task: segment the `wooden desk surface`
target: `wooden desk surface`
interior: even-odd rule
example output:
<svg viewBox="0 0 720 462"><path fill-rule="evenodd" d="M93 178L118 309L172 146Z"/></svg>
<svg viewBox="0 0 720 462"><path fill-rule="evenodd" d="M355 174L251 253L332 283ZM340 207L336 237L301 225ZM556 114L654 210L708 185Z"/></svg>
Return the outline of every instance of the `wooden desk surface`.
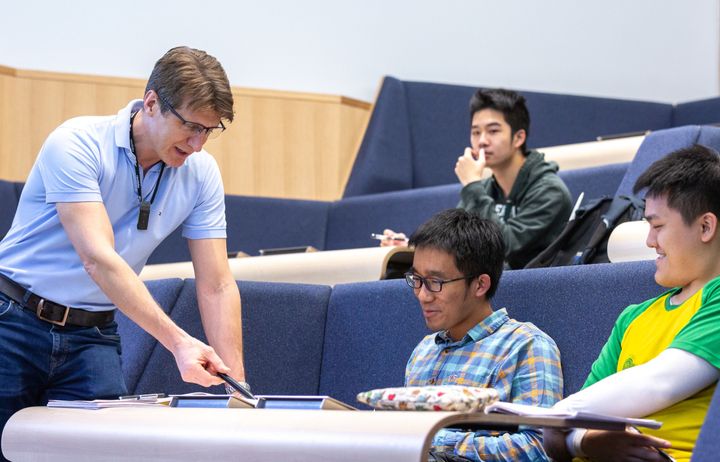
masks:
<svg viewBox="0 0 720 462"><path fill-rule="evenodd" d="M2 436L2 449L6 457L16 462L35 461L187 461L210 460L309 462L340 460L347 462L390 460L397 462L425 462L432 436L442 427L471 424L512 426L525 425L556 427L582 426L570 419L527 417L494 414L445 412L337 411L253 409L212 409L153 407L92 410L33 407L17 412L9 421Z"/></svg>

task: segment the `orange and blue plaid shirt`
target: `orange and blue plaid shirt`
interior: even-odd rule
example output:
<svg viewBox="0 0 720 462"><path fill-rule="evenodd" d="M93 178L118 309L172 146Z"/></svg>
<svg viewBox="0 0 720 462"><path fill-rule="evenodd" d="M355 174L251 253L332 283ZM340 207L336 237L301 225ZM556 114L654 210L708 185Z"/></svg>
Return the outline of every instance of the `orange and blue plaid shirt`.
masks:
<svg viewBox="0 0 720 462"><path fill-rule="evenodd" d="M416 347L406 366L405 386L448 385L462 385L476 387L492 387L499 391L499 400L549 408L562 398L563 379L558 348L551 338L531 323L522 323L508 317L506 309L500 309L476 325L460 341L454 341L444 332L428 335ZM542 446L541 431L521 426L517 433L482 431L469 432L443 428L433 439L432 445L435 450L451 452L478 461L548 461Z"/></svg>

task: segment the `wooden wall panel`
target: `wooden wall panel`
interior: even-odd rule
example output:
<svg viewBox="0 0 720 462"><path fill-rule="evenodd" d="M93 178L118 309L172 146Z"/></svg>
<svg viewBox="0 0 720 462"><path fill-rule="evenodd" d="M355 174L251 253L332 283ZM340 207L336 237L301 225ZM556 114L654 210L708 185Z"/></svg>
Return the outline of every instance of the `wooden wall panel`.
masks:
<svg viewBox="0 0 720 462"><path fill-rule="evenodd" d="M236 119L220 138L207 142L206 149L215 156L222 172L226 193L275 197L329 200L340 199L369 117L370 107L368 103L337 96L234 88ZM24 181L44 140L51 131L66 119L82 115L113 115L130 100L143 96L145 82L141 80L17 70L0 65L0 178L17 181Z"/></svg>

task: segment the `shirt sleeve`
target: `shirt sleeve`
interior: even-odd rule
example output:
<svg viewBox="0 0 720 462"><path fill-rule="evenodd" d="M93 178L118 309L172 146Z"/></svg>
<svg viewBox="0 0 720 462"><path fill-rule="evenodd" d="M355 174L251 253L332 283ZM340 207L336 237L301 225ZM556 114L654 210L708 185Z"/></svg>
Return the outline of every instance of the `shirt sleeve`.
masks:
<svg viewBox="0 0 720 462"><path fill-rule="evenodd" d="M720 352L717 347L720 341L720 304L720 278L715 278L703 288L701 307L693 316L688 323L678 334L668 348L675 348L687 351L700 357L715 367L720 369Z"/></svg>
<svg viewBox="0 0 720 462"><path fill-rule="evenodd" d="M45 188L47 203L70 202L102 202L99 184L99 179L101 172L98 146L75 130L61 126L50 134L41 149L36 162Z"/></svg>
<svg viewBox="0 0 720 462"><path fill-rule="evenodd" d="M219 169L214 158L208 154L203 165L203 178L199 196L193 210L183 224L182 236L189 239L226 238L225 198L223 184Z"/></svg>
<svg viewBox="0 0 720 462"><path fill-rule="evenodd" d="M550 338L537 336L525 343L501 365L498 375L501 379L496 388L509 388L510 392L507 398L501 395L501 399L523 404L544 407L550 407L562 397L563 382L558 348ZM542 445L541 431L521 426L516 433L503 433L488 431L466 432L449 429L443 429L434 436L433 445L437 450L452 452L476 461L528 461L547 460Z"/></svg>

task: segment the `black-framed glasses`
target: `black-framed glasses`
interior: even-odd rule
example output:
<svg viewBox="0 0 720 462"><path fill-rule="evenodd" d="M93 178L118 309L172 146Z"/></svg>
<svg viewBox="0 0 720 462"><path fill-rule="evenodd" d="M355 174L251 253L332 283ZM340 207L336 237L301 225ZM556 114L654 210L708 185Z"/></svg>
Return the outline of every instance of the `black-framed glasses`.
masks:
<svg viewBox="0 0 720 462"><path fill-rule="evenodd" d="M221 120L220 125L215 127L207 127L198 123L189 121L182 117L168 101L157 91L155 91L164 106L166 106L172 113L175 116L182 122L183 129L188 132L188 134L192 136L201 135L209 139L213 139L220 135L226 128Z"/></svg>
<svg viewBox="0 0 720 462"><path fill-rule="evenodd" d="M405 273L405 280L410 287L414 289L419 289L424 285L429 292L440 292L444 284L462 280L466 280L474 278L478 276L464 276L445 280L437 278L426 278L411 272Z"/></svg>

